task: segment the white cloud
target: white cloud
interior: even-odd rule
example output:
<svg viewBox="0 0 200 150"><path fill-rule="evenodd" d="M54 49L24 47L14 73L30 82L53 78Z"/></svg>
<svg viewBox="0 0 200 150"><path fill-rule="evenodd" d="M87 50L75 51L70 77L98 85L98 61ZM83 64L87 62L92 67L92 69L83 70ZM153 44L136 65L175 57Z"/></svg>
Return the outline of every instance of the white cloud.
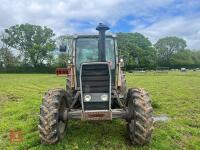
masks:
<svg viewBox="0 0 200 150"><path fill-rule="evenodd" d="M47 0L49 1L43 0L28 0L30 1L24 0L0 0L1 5L0 6L0 21L1 19L0 27L7 27L14 24L19 23L24 23L26 22L43 25L47 25L54 28L58 32L65 30L73 32L74 31L73 27L75 24L69 20L89 21L97 23L97 22L102 21L106 22L112 25L114 25L118 20L124 16L132 14L133 15L148 15L150 11L166 4L172 1L170 0L151 0L147 1L131 0L123 1L125 0L92 0L94 1L88 0ZM69 29L63 29L67 27Z"/></svg>
<svg viewBox="0 0 200 150"><path fill-rule="evenodd" d="M182 12L185 16L185 13L192 15L193 7L196 11L198 5L199 7L200 2L193 0L178 3L174 0L47 0L0 0L0 30L1 30L15 24L26 23L36 24L40 25L44 25L52 28L57 34L61 34L87 32L95 32L94 28L98 22L102 21L109 24L111 27L115 27L116 24L123 18L127 16L132 16L138 19L130 22L134 29L133 31L137 31L141 32L150 37L150 39L154 41L163 36L170 35L176 35L185 38L188 42L189 47L200 48L198 44L199 40L199 16L188 18L184 16L180 17L172 17L172 19L169 19L170 15L176 10ZM145 24L147 23L154 23L151 25ZM166 17L168 19L162 19ZM194 23L190 22L194 21Z"/></svg>
<svg viewBox="0 0 200 150"><path fill-rule="evenodd" d="M167 36L176 36L181 37L187 41L187 44L189 48L191 48L195 49L200 48L200 18L194 17L174 17L172 18L164 19L149 26L145 28L137 28L133 30L143 34L150 38L150 40L154 43L160 38Z"/></svg>

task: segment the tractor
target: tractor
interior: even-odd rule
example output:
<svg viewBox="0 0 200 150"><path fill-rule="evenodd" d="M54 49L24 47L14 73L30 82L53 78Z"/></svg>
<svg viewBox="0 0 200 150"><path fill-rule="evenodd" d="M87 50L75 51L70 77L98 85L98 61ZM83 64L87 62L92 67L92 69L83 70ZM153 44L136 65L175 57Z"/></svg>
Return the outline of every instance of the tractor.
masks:
<svg viewBox="0 0 200 150"><path fill-rule="evenodd" d="M60 45L60 52L71 53L71 63L67 66L66 89L58 88L48 90L44 95L40 109L39 120L39 135L43 144L53 144L64 138L68 122L71 119L87 121L106 121L114 119L124 119L127 123L128 133L132 144L143 145L150 141L153 129L153 119L152 115L153 109L151 105L151 100L148 93L142 88L133 88L127 89L124 70L123 72L123 59L119 57L117 46L117 37L112 34L106 34L106 31L110 28L101 22L96 28L100 34L94 35L74 35L73 37L71 50L64 44Z"/></svg>

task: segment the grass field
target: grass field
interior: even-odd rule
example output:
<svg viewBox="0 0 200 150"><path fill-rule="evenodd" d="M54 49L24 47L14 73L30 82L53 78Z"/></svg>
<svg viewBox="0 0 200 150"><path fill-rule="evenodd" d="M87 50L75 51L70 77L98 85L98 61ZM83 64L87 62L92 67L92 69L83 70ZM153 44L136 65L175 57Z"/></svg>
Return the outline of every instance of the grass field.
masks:
<svg viewBox="0 0 200 150"><path fill-rule="evenodd" d="M90 122L70 121L64 140L55 145L47 146L41 145L40 142L37 129L39 108L43 94L47 89L57 87L65 87L65 78L47 74L0 74L0 149L14 149L12 150L21 149L44 149L104 149L164 149L168 150L175 149L187 149L191 150L196 149L200 149L200 72L188 72L184 73L178 72L169 72L168 74L160 73L132 74L128 73L127 78L128 87L143 87L151 94L154 111L154 115L166 114L170 119L166 122L156 122L152 140L149 144L142 147L140 146L131 146L127 136L126 123L121 120L115 120L108 122ZM9 133L10 129L16 131L21 130L23 133L23 142L17 143L10 143L9 138Z"/></svg>

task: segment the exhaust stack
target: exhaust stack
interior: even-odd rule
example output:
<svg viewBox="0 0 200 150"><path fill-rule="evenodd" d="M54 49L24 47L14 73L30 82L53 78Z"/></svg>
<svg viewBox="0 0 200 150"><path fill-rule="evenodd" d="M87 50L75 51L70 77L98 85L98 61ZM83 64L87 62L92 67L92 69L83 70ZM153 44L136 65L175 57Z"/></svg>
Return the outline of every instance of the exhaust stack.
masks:
<svg viewBox="0 0 200 150"><path fill-rule="evenodd" d="M96 30L100 31L99 32L99 40L98 44L99 48L99 57L100 55L99 60L101 62L105 62L106 61L105 52L105 37L106 39L105 34L106 30L109 30L109 27L102 23L98 23L100 24L96 27Z"/></svg>

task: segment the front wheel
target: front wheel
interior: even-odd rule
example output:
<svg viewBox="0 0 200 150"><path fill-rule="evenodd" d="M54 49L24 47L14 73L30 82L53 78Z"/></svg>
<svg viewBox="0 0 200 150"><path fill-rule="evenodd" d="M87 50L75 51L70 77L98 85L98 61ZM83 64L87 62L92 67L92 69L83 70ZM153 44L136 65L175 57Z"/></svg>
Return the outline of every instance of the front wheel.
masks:
<svg viewBox="0 0 200 150"><path fill-rule="evenodd" d="M149 142L150 141L153 129L153 120L152 113L153 109L151 105L151 101L149 96L147 92L143 89L139 88L135 88L134 90L133 88L128 90L127 98L128 100L128 110L129 114L128 125L128 130L131 142L133 144L143 145Z"/></svg>
<svg viewBox="0 0 200 150"><path fill-rule="evenodd" d="M64 135L66 128L66 122L63 121L60 116L62 115L65 109L66 107L67 109L67 100L66 91L62 89L52 89L47 92L44 97L43 100L42 104L40 108L39 123L38 127L39 129L39 133L41 140L42 143L47 144L53 144L55 143L64 137Z"/></svg>

